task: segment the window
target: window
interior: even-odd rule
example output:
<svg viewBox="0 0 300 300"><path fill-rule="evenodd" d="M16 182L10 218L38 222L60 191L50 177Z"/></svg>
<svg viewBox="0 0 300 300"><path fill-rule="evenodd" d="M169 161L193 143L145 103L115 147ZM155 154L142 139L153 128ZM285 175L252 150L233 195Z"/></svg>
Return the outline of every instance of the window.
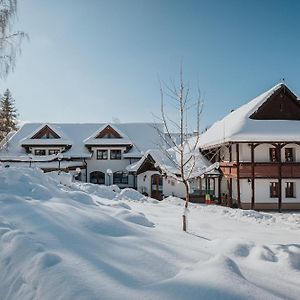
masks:
<svg viewBox="0 0 300 300"><path fill-rule="evenodd" d="M115 172L113 175L113 183L116 184L128 184L128 174L125 172Z"/></svg>
<svg viewBox="0 0 300 300"><path fill-rule="evenodd" d="M105 184L105 174L103 172L97 171L95 171L90 173L90 182L96 184Z"/></svg>
<svg viewBox="0 0 300 300"><path fill-rule="evenodd" d="M271 163L272 162L277 162L279 161L279 157L278 153L279 155L277 148L269 148L269 154Z"/></svg>
<svg viewBox="0 0 300 300"><path fill-rule="evenodd" d="M121 160L121 150L111 150L110 153L110 159L115 160Z"/></svg>
<svg viewBox="0 0 300 300"><path fill-rule="evenodd" d="M278 198L279 194L278 186L278 182L270 182L270 197L273 198Z"/></svg>
<svg viewBox="0 0 300 300"><path fill-rule="evenodd" d="M108 158L108 150L97 150L97 160L107 160Z"/></svg>
<svg viewBox="0 0 300 300"><path fill-rule="evenodd" d="M55 155L61 152L60 151L59 149L49 149L49 153L48 151L49 155L51 155L55 154Z"/></svg>
<svg viewBox="0 0 300 300"><path fill-rule="evenodd" d="M41 156L46 155L46 150L42 149L37 149L34 151L34 155Z"/></svg>
<svg viewBox="0 0 300 300"><path fill-rule="evenodd" d="M285 148L285 161L288 162L293 162L295 160L294 157L294 148Z"/></svg>
<svg viewBox="0 0 300 300"><path fill-rule="evenodd" d="M288 198L293 198L295 197L295 193L294 182L286 182L285 185L285 197Z"/></svg>

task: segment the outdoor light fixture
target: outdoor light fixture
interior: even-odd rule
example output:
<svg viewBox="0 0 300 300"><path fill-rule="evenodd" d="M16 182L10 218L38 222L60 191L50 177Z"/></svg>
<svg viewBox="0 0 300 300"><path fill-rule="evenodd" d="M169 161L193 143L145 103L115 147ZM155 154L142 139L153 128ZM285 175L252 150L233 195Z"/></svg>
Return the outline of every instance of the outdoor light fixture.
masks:
<svg viewBox="0 0 300 300"><path fill-rule="evenodd" d="M61 170L61 161L63 158L63 156L60 152L57 156L57 157L59 164L59 174Z"/></svg>
<svg viewBox="0 0 300 300"><path fill-rule="evenodd" d="M109 178L109 184L107 185L111 185L111 176L113 175L113 171L111 169L107 169L106 172Z"/></svg>

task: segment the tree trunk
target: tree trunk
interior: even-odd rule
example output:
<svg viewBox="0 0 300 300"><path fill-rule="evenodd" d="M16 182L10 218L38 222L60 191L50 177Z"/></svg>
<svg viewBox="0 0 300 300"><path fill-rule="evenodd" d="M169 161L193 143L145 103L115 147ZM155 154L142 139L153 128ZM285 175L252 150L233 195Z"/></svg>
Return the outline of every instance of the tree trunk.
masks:
<svg viewBox="0 0 300 300"><path fill-rule="evenodd" d="M189 200L189 187L187 182L183 182L185 186L186 192L186 199L185 203L184 212L182 216L183 218L183 231L187 232L187 212Z"/></svg>

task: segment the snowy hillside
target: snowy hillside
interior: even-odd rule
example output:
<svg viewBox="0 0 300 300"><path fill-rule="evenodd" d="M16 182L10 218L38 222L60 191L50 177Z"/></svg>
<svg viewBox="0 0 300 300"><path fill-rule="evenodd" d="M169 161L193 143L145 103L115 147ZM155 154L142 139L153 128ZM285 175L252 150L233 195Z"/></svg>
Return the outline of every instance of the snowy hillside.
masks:
<svg viewBox="0 0 300 300"><path fill-rule="evenodd" d="M0 168L0 300L35 299L214 299L299 299L300 291L300 214L274 214L245 211L213 206L191 205L189 219L189 233L182 233L181 226L182 200L175 198L168 198L161 202L145 197L135 191L127 189L121 191L116 187L105 187L89 184L78 183L67 186L59 184L55 175L48 176L35 169ZM69 184L71 180L66 176L59 181Z"/></svg>

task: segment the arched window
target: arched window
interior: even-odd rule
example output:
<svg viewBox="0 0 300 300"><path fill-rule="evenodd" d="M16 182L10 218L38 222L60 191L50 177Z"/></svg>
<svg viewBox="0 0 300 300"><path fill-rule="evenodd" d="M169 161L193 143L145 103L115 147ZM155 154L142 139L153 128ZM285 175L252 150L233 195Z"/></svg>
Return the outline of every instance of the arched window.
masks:
<svg viewBox="0 0 300 300"><path fill-rule="evenodd" d="M103 172L99 171L95 171L90 173L90 182L96 184L105 184L105 174Z"/></svg>
<svg viewBox="0 0 300 300"><path fill-rule="evenodd" d="M118 171L113 174L113 183L116 184L128 184L128 173L126 172Z"/></svg>

